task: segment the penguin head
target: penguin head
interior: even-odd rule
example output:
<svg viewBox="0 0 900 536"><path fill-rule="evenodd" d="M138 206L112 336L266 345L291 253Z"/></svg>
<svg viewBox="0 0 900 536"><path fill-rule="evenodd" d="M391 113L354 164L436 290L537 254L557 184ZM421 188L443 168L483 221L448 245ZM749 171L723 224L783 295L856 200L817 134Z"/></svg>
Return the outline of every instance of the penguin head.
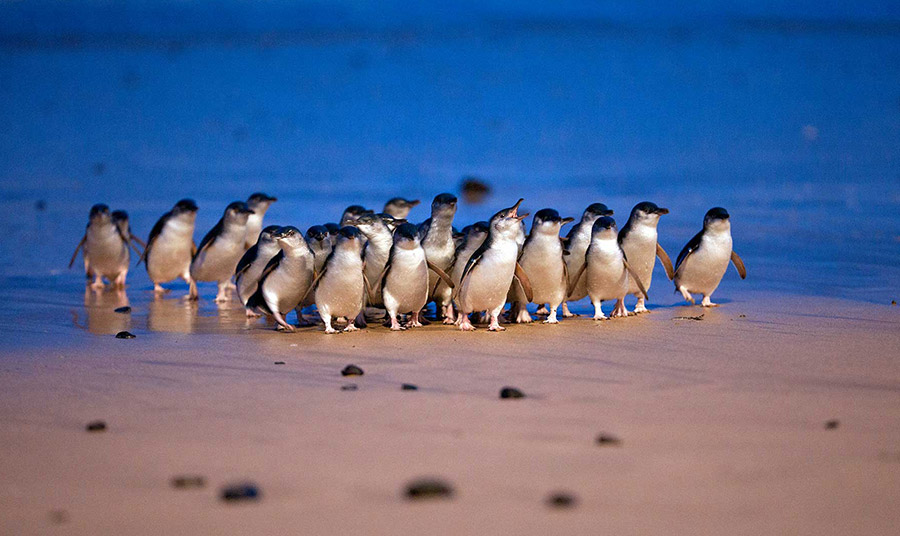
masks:
<svg viewBox="0 0 900 536"><path fill-rule="evenodd" d="M469 229L468 233L466 233L467 237L476 236L483 234L489 233L489 223L486 221L480 221L471 225Z"/></svg>
<svg viewBox="0 0 900 536"><path fill-rule="evenodd" d="M196 214L198 210L198 206L196 204L194 200L186 198L179 201L175 204L172 211L173 215L178 216L192 214Z"/></svg>
<svg viewBox="0 0 900 536"><path fill-rule="evenodd" d="M420 204L420 200L408 200L400 197L396 197L391 199L386 203L385 207L386 211L389 210L408 210Z"/></svg>
<svg viewBox="0 0 900 536"><path fill-rule="evenodd" d="M328 229L324 226L320 225L316 225L309 228L306 234L306 238L309 243L315 243L321 242L328 239L329 235Z"/></svg>
<svg viewBox="0 0 900 536"><path fill-rule="evenodd" d="M398 226L394 234L394 244L405 249L413 249L419 246L419 240L418 229L414 224L408 223L404 223Z"/></svg>
<svg viewBox="0 0 900 536"><path fill-rule="evenodd" d="M447 193L442 193L435 197L432 203L432 218L439 216L452 216L455 214L457 207L457 198L453 194Z"/></svg>
<svg viewBox="0 0 900 536"><path fill-rule="evenodd" d="M349 222L348 225L356 227L364 235L368 238L380 232L387 231L387 227L382 218L378 215L370 211L361 215L354 221Z"/></svg>
<svg viewBox="0 0 900 536"><path fill-rule="evenodd" d="M373 214L375 212L360 205L350 205L344 211L341 220L341 225L345 226L349 225L360 217L365 214Z"/></svg>
<svg viewBox="0 0 900 536"><path fill-rule="evenodd" d="M263 209L263 213L273 202L277 201L277 197L273 197L261 192L254 193L248 198L247 203L250 209L255 211L258 209Z"/></svg>
<svg viewBox="0 0 900 536"><path fill-rule="evenodd" d="M336 237L339 233L341 228L337 223L330 222L323 225L327 230L329 235Z"/></svg>
<svg viewBox="0 0 900 536"><path fill-rule="evenodd" d="M668 208L662 208L651 202L647 201L636 204L633 208L630 215L630 219L637 222L653 224L658 222L660 216L669 213Z"/></svg>
<svg viewBox="0 0 900 536"><path fill-rule="evenodd" d="M104 222L110 220L110 211L108 206L104 204L95 204L90 210L89 216L89 220L91 223L96 222Z"/></svg>
<svg viewBox="0 0 900 536"><path fill-rule="evenodd" d="M246 225L249 215L254 213L245 202L239 201L235 201L228 205L225 211L224 217L225 223L233 223L241 225Z"/></svg>
<svg viewBox="0 0 900 536"><path fill-rule="evenodd" d="M616 222L612 217L604 216L597 219L592 226L592 236L605 239L616 239L618 232Z"/></svg>
<svg viewBox="0 0 900 536"><path fill-rule="evenodd" d="M534 215L532 227L532 233L536 232L552 234L558 234L562 226L574 220L571 217L561 218L556 210L547 208L540 210Z"/></svg>
<svg viewBox="0 0 900 536"><path fill-rule="evenodd" d="M615 213L610 209L603 203L593 203L586 208L582 217L582 222L594 222L598 217L611 216Z"/></svg>
<svg viewBox="0 0 900 536"><path fill-rule="evenodd" d="M505 237L516 239L520 238L524 234L522 221L530 214L518 214L519 205L525 200L521 198L511 207L498 211L491 219L490 225L492 232L496 232Z"/></svg>
<svg viewBox="0 0 900 536"><path fill-rule="evenodd" d="M340 229L337 238L337 247L350 247L353 245L360 248L364 240L362 240L363 236L358 228L351 226L345 226Z"/></svg>
<svg viewBox="0 0 900 536"><path fill-rule="evenodd" d="M122 222L128 223L129 217L126 211L122 210L115 210L110 215L112 221L117 223Z"/></svg>
<svg viewBox="0 0 900 536"><path fill-rule="evenodd" d="M382 221L387 228L392 232L400 225L407 222L407 220L403 218L397 218L389 214L385 213L376 214Z"/></svg>
<svg viewBox="0 0 900 536"><path fill-rule="evenodd" d="M281 227L277 225L271 225L266 227L260 232L257 243L263 243L274 242L276 234L281 230Z"/></svg>
<svg viewBox="0 0 900 536"><path fill-rule="evenodd" d="M719 207L714 207L707 212L704 219L704 228L706 229L715 231L720 230L730 230L730 216L726 209Z"/></svg>
<svg viewBox="0 0 900 536"><path fill-rule="evenodd" d="M299 229L293 226L286 226L281 228L272 235L282 249L288 251L292 251L298 248L307 246L302 233Z"/></svg>

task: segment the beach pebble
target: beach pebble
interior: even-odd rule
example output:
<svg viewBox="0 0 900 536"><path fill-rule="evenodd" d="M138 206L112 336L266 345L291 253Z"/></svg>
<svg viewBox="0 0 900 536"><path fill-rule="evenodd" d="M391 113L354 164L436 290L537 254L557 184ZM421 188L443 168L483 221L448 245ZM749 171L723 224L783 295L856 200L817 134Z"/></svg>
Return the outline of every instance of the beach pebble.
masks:
<svg viewBox="0 0 900 536"><path fill-rule="evenodd" d="M51 523L58 524L63 524L68 522L70 518L69 513L65 510L53 510L49 512L49 518Z"/></svg>
<svg viewBox="0 0 900 536"><path fill-rule="evenodd" d="M341 372L341 376L360 376L364 374L364 371L360 367L351 364L346 366Z"/></svg>
<svg viewBox="0 0 900 536"><path fill-rule="evenodd" d="M105 421L99 420L89 422L86 426L86 431L91 432L99 432L106 431L107 425Z"/></svg>
<svg viewBox="0 0 900 536"><path fill-rule="evenodd" d="M114 308L114 312L119 313L130 313L132 310L130 306L122 306L124 307L119 307L115 309Z"/></svg>
<svg viewBox="0 0 900 536"><path fill-rule="evenodd" d="M206 482L204 476L194 475L181 475L172 478L171 483L173 487L178 489L197 488L201 488L205 486Z"/></svg>
<svg viewBox="0 0 900 536"><path fill-rule="evenodd" d="M406 498L412 500L438 498L450 498L454 493L453 488L447 483L439 479L427 478L413 480L407 485L405 493Z"/></svg>
<svg viewBox="0 0 900 536"><path fill-rule="evenodd" d="M274 364L277 365L283 365L286 363L283 361L275 361Z"/></svg>
<svg viewBox="0 0 900 536"><path fill-rule="evenodd" d="M347 384L341 386L341 390L344 391L356 391L359 387L355 384Z"/></svg>
<svg viewBox="0 0 900 536"><path fill-rule="evenodd" d="M401 385L401 390L408 391L413 391L418 390L418 387L413 384L405 383Z"/></svg>
<svg viewBox="0 0 900 536"><path fill-rule="evenodd" d="M575 507L578 501L574 495L564 492L558 492L550 495L546 501L548 506L561 509Z"/></svg>
<svg viewBox="0 0 900 536"><path fill-rule="evenodd" d="M115 336L115 338L120 339L133 339L137 337L133 334L127 331L119 331Z"/></svg>
<svg viewBox="0 0 900 536"><path fill-rule="evenodd" d="M221 494L221 498L226 501L243 501L258 500L260 496L259 488L251 483L241 483L243 484L230 485L223 488Z"/></svg>
<svg viewBox="0 0 900 536"><path fill-rule="evenodd" d="M621 440L617 437L606 433L602 433L597 436L596 441L597 444L603 446L617 446L621 444Z"/></svg>
<svg viewBox="0 0 900 536"><path fill-rule="evenodd" d="M516 388L512 387L503 387L500 392L500 399L520 399L525 397L525 394L520 390Z"/></svg>
<svg viewBox="0 0 900 536"><path fill-rule="evenodd" d="M836 429L839 427L840 422L836 419L832 419L825 422L825 429L831 430Z"/></svg>

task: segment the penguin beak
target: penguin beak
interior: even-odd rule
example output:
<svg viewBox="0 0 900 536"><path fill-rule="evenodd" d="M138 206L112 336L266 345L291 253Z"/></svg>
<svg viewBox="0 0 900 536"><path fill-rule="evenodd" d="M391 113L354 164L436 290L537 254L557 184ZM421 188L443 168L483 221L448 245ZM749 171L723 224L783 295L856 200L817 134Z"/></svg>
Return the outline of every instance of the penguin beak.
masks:
<svg viewBox="0 0 900 536"><path fill-rule="evenodd" d="M561 225L565 225L574 221L574 218L572 217L561 218Z"/></svg>
<svg viewBox="0 0 900 536"><path fill-rule="evenodd" d="M659 215L664 215L669 213L669 209L660 207L655 210L655 213Z"/></svg>
<svg viewBox="0 0 900 536"><path fill-rule="evenodd" d="M524 217L527 217L527 214L521 217L517 216L518 209L521 204L524 200L524 198L520 198L508 211L508 217L512 218L516 218L520 220L524 219Z"/></svg>
<svg viewBox="0 0 900 536"><path fill-rule="evenodd" d="M420 204L421 201L419 200L411 200L413 201L408 201L407 204L410 207L414 207Z"/></svg>

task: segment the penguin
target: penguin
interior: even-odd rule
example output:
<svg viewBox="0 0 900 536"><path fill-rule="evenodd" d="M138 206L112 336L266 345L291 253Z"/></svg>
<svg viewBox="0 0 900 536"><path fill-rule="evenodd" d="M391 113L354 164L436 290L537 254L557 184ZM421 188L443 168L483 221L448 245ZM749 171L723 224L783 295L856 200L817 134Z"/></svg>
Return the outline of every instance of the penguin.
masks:
<svg viewBox="0 0 900 536"><path fill-rule="evenodd" d="M375 212L360 205L351 205L346 208L343 213L340 222L340 226L343 227L350 225L360 217L365 214L373 214Z"/></svg>
<svg viewBox="0 0 900 536"><path fill-rule="evenodd" d="M381 213L377 214L378 218L379 216L392 234L395 231L397 227L407 222L407 220L403 218L396 218L386 213Z"/></svg>
<svg viewBox="0 0 900 536"><path fill-rule="evenodd" d="M263 227L263 220L265 215L271 204L277 201L277 197L268 196L266 193L256 192L249 197L247 201L248 208L254 212L248 216L247 231L245 243L245 249L252 247L256 242Z"/></svg>
<svg viewBox="0 0 900 536"><path fill-rule="evenodd" d="M271 235L281 249L268 263L263 271L256 291L248 300L247 307L272 316L281 328L293 332L295 327L286 322L284 316L293 309L298 306L311 288L314 280L314 256L300 230L292 226L279 228Z"/></svg>
<svg viewBox="0 0 900 536"><path fill-rule="evenodd" d="M260 279L270 260L281 251L281 247L276 240L276 236L282 228L276 225L271 225L262 230L253 246L245 252L237 264L234 275L237 295L242 304L246 307L249 299L257 290ZM247 308L248 317L258 316L251 308Z"/></svg>
<svg viewBox="0 0 900 536"><path fill-rule="evenodd" d="M458 286L465 266L471 256L481 246L488 235L489 227L489 223L485 221L480 221L468 226L464 227L462 231L464 237L462 242L457 248L455 254L455 258L450 275L451 279L455 286Z"/></svg>
<svg viewBox="0 0 900 536"><path fill-rule="evenodd" d="M160 285L181 277L189 286L189 298L197 299L197 287L190 275L190 264L196 248L193 238L198 207L192 199L182 199L169 211L162 215L151 230L144 253L139 260L144 262L149 278L154 284L154 293L159 295L167 291Z"/></svg>
<svg viewBox="0 0 900 536"><path fill-rule="evenodd" d="M333 317L345 317L351 320L343 331L349 332L358 330L353 321L362 309L367 286L363 268L362 250L363 246L363 236L356 227L346 226L341 229L336 244L323 269L318 275L313 285L316 306L325 325L325 332L330 334L338 332L330 325Z"/></svg>
<svg viewBox="0 0 900 536"><path fill-rule="evenodd" d="M333 248L337 241L337 238L340 232L341 226L336 223L330 222L323 225L327 229L330 241Z"/></svg>
<svg viewBox="0 0 900 536"><path fill-rule="evenodd" d="M515 280L512 280L508 291L506 300L510 305L507 315L507 319L513 319L518 323L527 322L531 322L531 318L527 311L527 302L522 301L520 286ZM519 227L516 237L516 242L518 249L518 257L521 257L523 248L527 238L526 226L524 220L519 222Z"/></svg>
<svg viewBox="0 0 900 536"><path fill-rule="evenodd" d="M405 329L399 322L397 316L401 313L411 313L411 317L405 327L419 327L423 325L419 320L420 311L425 305L428 295L429 270L433 270L452 290L454 286L449 276L427 260L415 224L405 223L399 226L393 237L393 242L388 260L383 271L383 276L379 284L382 294L382 301L390 318L392 331Z"/></svg>
<svg viewBox="0 0 900 536"><path fill-rule="evenodd" d="M628 220L618 235L618 241L624 252L631 267L644 285L646 290L650 289L655 261L658 256L667 276L671 280L674 276L673 267L668 255L658 242L657 226L661 215L669 214L669 209L659 207L654 203L645 201L637 204L632 210ZM645 305L645 300L634 279L631 278L628 293L637 297L637 303L634 308L634 314L649 312Z"/></svg>
<svg viewBox="0 0 900 536"><path fill-rule="evenodd" d="M319 225L310 227L307 231L306 236L307 243L314 255L314 265L316 273L321 272L324 266L326 260L331 253L332 249L332 244L328 230L325 226Z"/></svg>
<svg viewBox="0 0 900 536"><path fill-rule="evenodd" d="M552 209L542 209L535 214L531 229L518 262L527 275L532 287L534 302L540 304L548 303L550 307L548 316L543 323L550 324L558 324L557 311L567 296L568 278L560 233L562 226L573 221L571 217L561 218L558 212ZM530 322L531 318L526 308L522 291L517 288L516 299L521 305L520 316L515 320L519 322Z"/></svg>
<svg viewBox="0 0 900 536"><path fill-rule="evenodd" d="M142 240L131 232L129 217L126 211L122 210L116 210L111 213L111 218L113 222L118 228L122 237L134 251L138 254L139 259L144 253L135 246L135 242L145 249L147 245Z"/></svg>
<svg viewBox="0 0 900 536"><path fill-rule="evenodd" d="M93 277L94 281L89 286L96 291L104 288L103 278L107 279L114 287L120 289L124 288L130 260L130 231L123 232L120 216L114 220L107 205L103 204L96 204L91 208L85 234L77 246L70 260L69 267L73 265L79 250L82 250L86 277L88 281Z"/></svg>
<svg viewBox="0 0 900 536"><path fill-rule="evenodd" d="M352 225L358 228L366 240L363 252L363 257L365 264L365 274L372 287L374 300L369 302L368 306L377 307L382 306L381 299L381 284L380 277L385 267L392 249L393 239L391 232L381 217L375 214L362 214Z"/></svg>
<svg viewBox="0 0 900 536"><path fill-rule="evenodd" d="M401 219L407 219L411 209L420 204L420 200L408 200L400 197L396 197L391 199L384 205L383 212L394 218Z"/></svg>
<svg viewBox="0 0 900 536"><path fill-rule="evenodd" d="M705 215L703 229L692 238L681 251L676 261L674 280L676 291L680 292L685 300L695 304L692 293L702 294L703 298L701 304L704 308L718 306L709 299L720 283L730 261L734 264L741 278L746 279L746 268L741 258L733 249L730 216L725 208L716 207L709 210Z"/></svg>
<svg viewBox="0 0 900 536"><path fill-rule="evenodd" d="M452 297L456 300L460 316L459 329L463 331L471 331L475 329L467 315L473 312L488 310L490 318L489 331L505 331L499 324L499 315L504 306L511 281L516 278L522 286L527 301L531 301L533 297L530 284L526 275L517 262L518 248L516 241L520 223L528 214L518 215L518 208L524 199L520 199L516 204L495 214L490 220L488 236L482 245L474 252L464 268L459 285L455 290Z"/></svg>
<svg viewBox="0 0 900 536"><path fill-rule="evenodd" d="M453 194L443 193L435 197L432 204L431 218L419 226L419 231L422 245L425 251L426 257L431 263L443 271L451 270L454 261L455 251L455 244L453 238L453 221L457 208L457 199ZM452 291L432 270L429 274L429 301L434 301L438 318L443 316L445 325L455 323L451 298Z"/></svg>
<svg viewBox="0 0 900 536"><path fill-rule="evenodd" d="M645 288L639 277L632 271L623 251L618 242L616 222L610 217L605 216L597 219L592 226L592 236L590 244L586 251L584 263L572 279L570 289L584 278L584 286L594 308L594 320L607 320L601 309L602 301L616 299L616 305L610 316L614 318L628 316L623 302L632 278L644 297L648 297Z"/></svg>
<svg viewBox="0 0 900 536"><path fill-rule="evenodd" d="M218 285L218 290L215 301L224 302L228 300L227 290L236 287L230 281L238 263L245 251L247 218L252 212L245 202L237 201L228 205L221 219L203 238L191 262L190 275L194 281L215 281Z"/></svg>
<svg viewBox="0 0 900 536"><path fill-rule="evenodd" d="M584 298L587 294L583 281L574 286L572 279L581 269L584 265L585 253L592 239L592 225L599 217L612 216L615 212L602 203L593 203L586 208L580 221L571 228L565 239L565 259L570 280L568 301L575 301ZM577 316L569 311L568 305L565 301L562 306L563 317Z"/></svg>

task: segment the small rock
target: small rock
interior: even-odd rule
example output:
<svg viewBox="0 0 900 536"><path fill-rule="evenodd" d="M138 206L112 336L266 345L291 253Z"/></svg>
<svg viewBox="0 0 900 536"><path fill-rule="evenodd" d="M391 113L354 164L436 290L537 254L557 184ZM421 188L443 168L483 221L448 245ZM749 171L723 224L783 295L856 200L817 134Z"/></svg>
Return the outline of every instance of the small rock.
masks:
<svg viewBox="0 0 900 536"><path fill-rule="evenodd" d="M418 387L413 384L405 383L401 385L401 390L408 391L413 391L418 390Z"/></svg>
<svg viewBox="0 0 900 536"><path fill-rule="evenodd" d="M481 203L490 192L490 187L482 180L475 177L469 176L464 178L461 187L462 196L466 202L474 204Z"/></svg>
<svg viewBox="0 0 900 536"><path fill-rule="evenodd" d="M448 498L453 496L454 491L450 485L442 480L429 478L424 478L413 481L407 485L405 493L406 498L412 500L440 498Z"/></svg>
<svg viewBox="0 0 900 536"><path fill-rule="evenodd" d="M46 210L47 206L47 204L45 200L37 200L35 203L35 209L38 211L42 211Z"/></svg>
<svg viewBox="0 0 900 536"><path fill-rule="evenodd" d="M173 487L178 489L197 488L201 488L205 486L206 482L204 476L194 475L180 475L172 478L171 483Z"/></svg>
<svg viewBox="0 0 900 536"><path fill-rule="evenodd" d="M621 444L621 440L617 437L606 433L602 433L597 436L596 441L597 445L608 446L618 446Z"/></svg>
<svg viewBox="0 0 900 536"><path fill-rule="evenodd" d="M836 429L838 428L840 424L839 420L835 419L833 419L825 422L825 429L830 430Z"/></svg>
<svg viewBox="0 0 900 536"><path fill-rule="evenodd" d="M558 492L550 495L546 501L548 506L561 509L575 507L578 501L574 495L563 492Z"/></svg>
<svg viewBox="0 0 900 536"><path fill-rule="evenodd" d="M65 510L53 510L49 512L49 518L51 523L58 524L63 524L68 522L70 518L69 513Z"/></svg>
<svg viewBox="0 0 900 536"><path fill-rule="evenodd" d="M358 386L355 384L347 384L341 386L341 390L344 391L354 391L358 390Z"/></svg>
<svg viewBox="0 0 900 536"><path fill-rule="evenodd" d="M283 365L286 363L283 361L275 361L274 364L277 365Z"/></svg>
<svg viewBox="0 0 900 536"><path fill-rule="evenodd" d="M230 485L222 489L221 498L226 501L245 501L258 500L260 497L260 493L257 487L251 483L242 483L244 484Z"/></svg>
<svg viewBox="0 0 900 536"><path fill-rule="evenodd" d="M133 334L127 331L119 331L115 336L115 338L120 339L133 339L137 337Z"/></svg>
<svg viewBox="0 0 900 536"><path fill-rule="evenodd" d="M86 426L86 431L91 432L101 432L106 431L107 425L105 421L99 420L89 422Z"/></svg>
<svg viewBox="0 0 900 536"><path fill-rule="evenodd" d="M891 303L892 306L897 306L897 302L896 300L892 300Z"/></svg>
<svg viewBox="0 0 900 536"><path fill-rule="evenodd" d="M739 318L746 318L746 314L741 314L740 313Z"/></svg>
<svg viewBox="0 0 900 536"><path fill-rule="evenodd" d="M114 309L114 312L119 313L130 313L132 310L130 306L125 306Z"/></svg>
<svg viewBox="0 0 900 536"><path fill-rule="evenodd" d="M360 376L364 374L364 371L360 367L351 364L346 366L341 372L341 376Z"/></svg>
<svg viewBox="0 0 900 536"><path fill-rule="evenodd" d="M520 399L525 397L524 393L518 389L513 387L503 387L500 392L500 399Z"/></svg>

